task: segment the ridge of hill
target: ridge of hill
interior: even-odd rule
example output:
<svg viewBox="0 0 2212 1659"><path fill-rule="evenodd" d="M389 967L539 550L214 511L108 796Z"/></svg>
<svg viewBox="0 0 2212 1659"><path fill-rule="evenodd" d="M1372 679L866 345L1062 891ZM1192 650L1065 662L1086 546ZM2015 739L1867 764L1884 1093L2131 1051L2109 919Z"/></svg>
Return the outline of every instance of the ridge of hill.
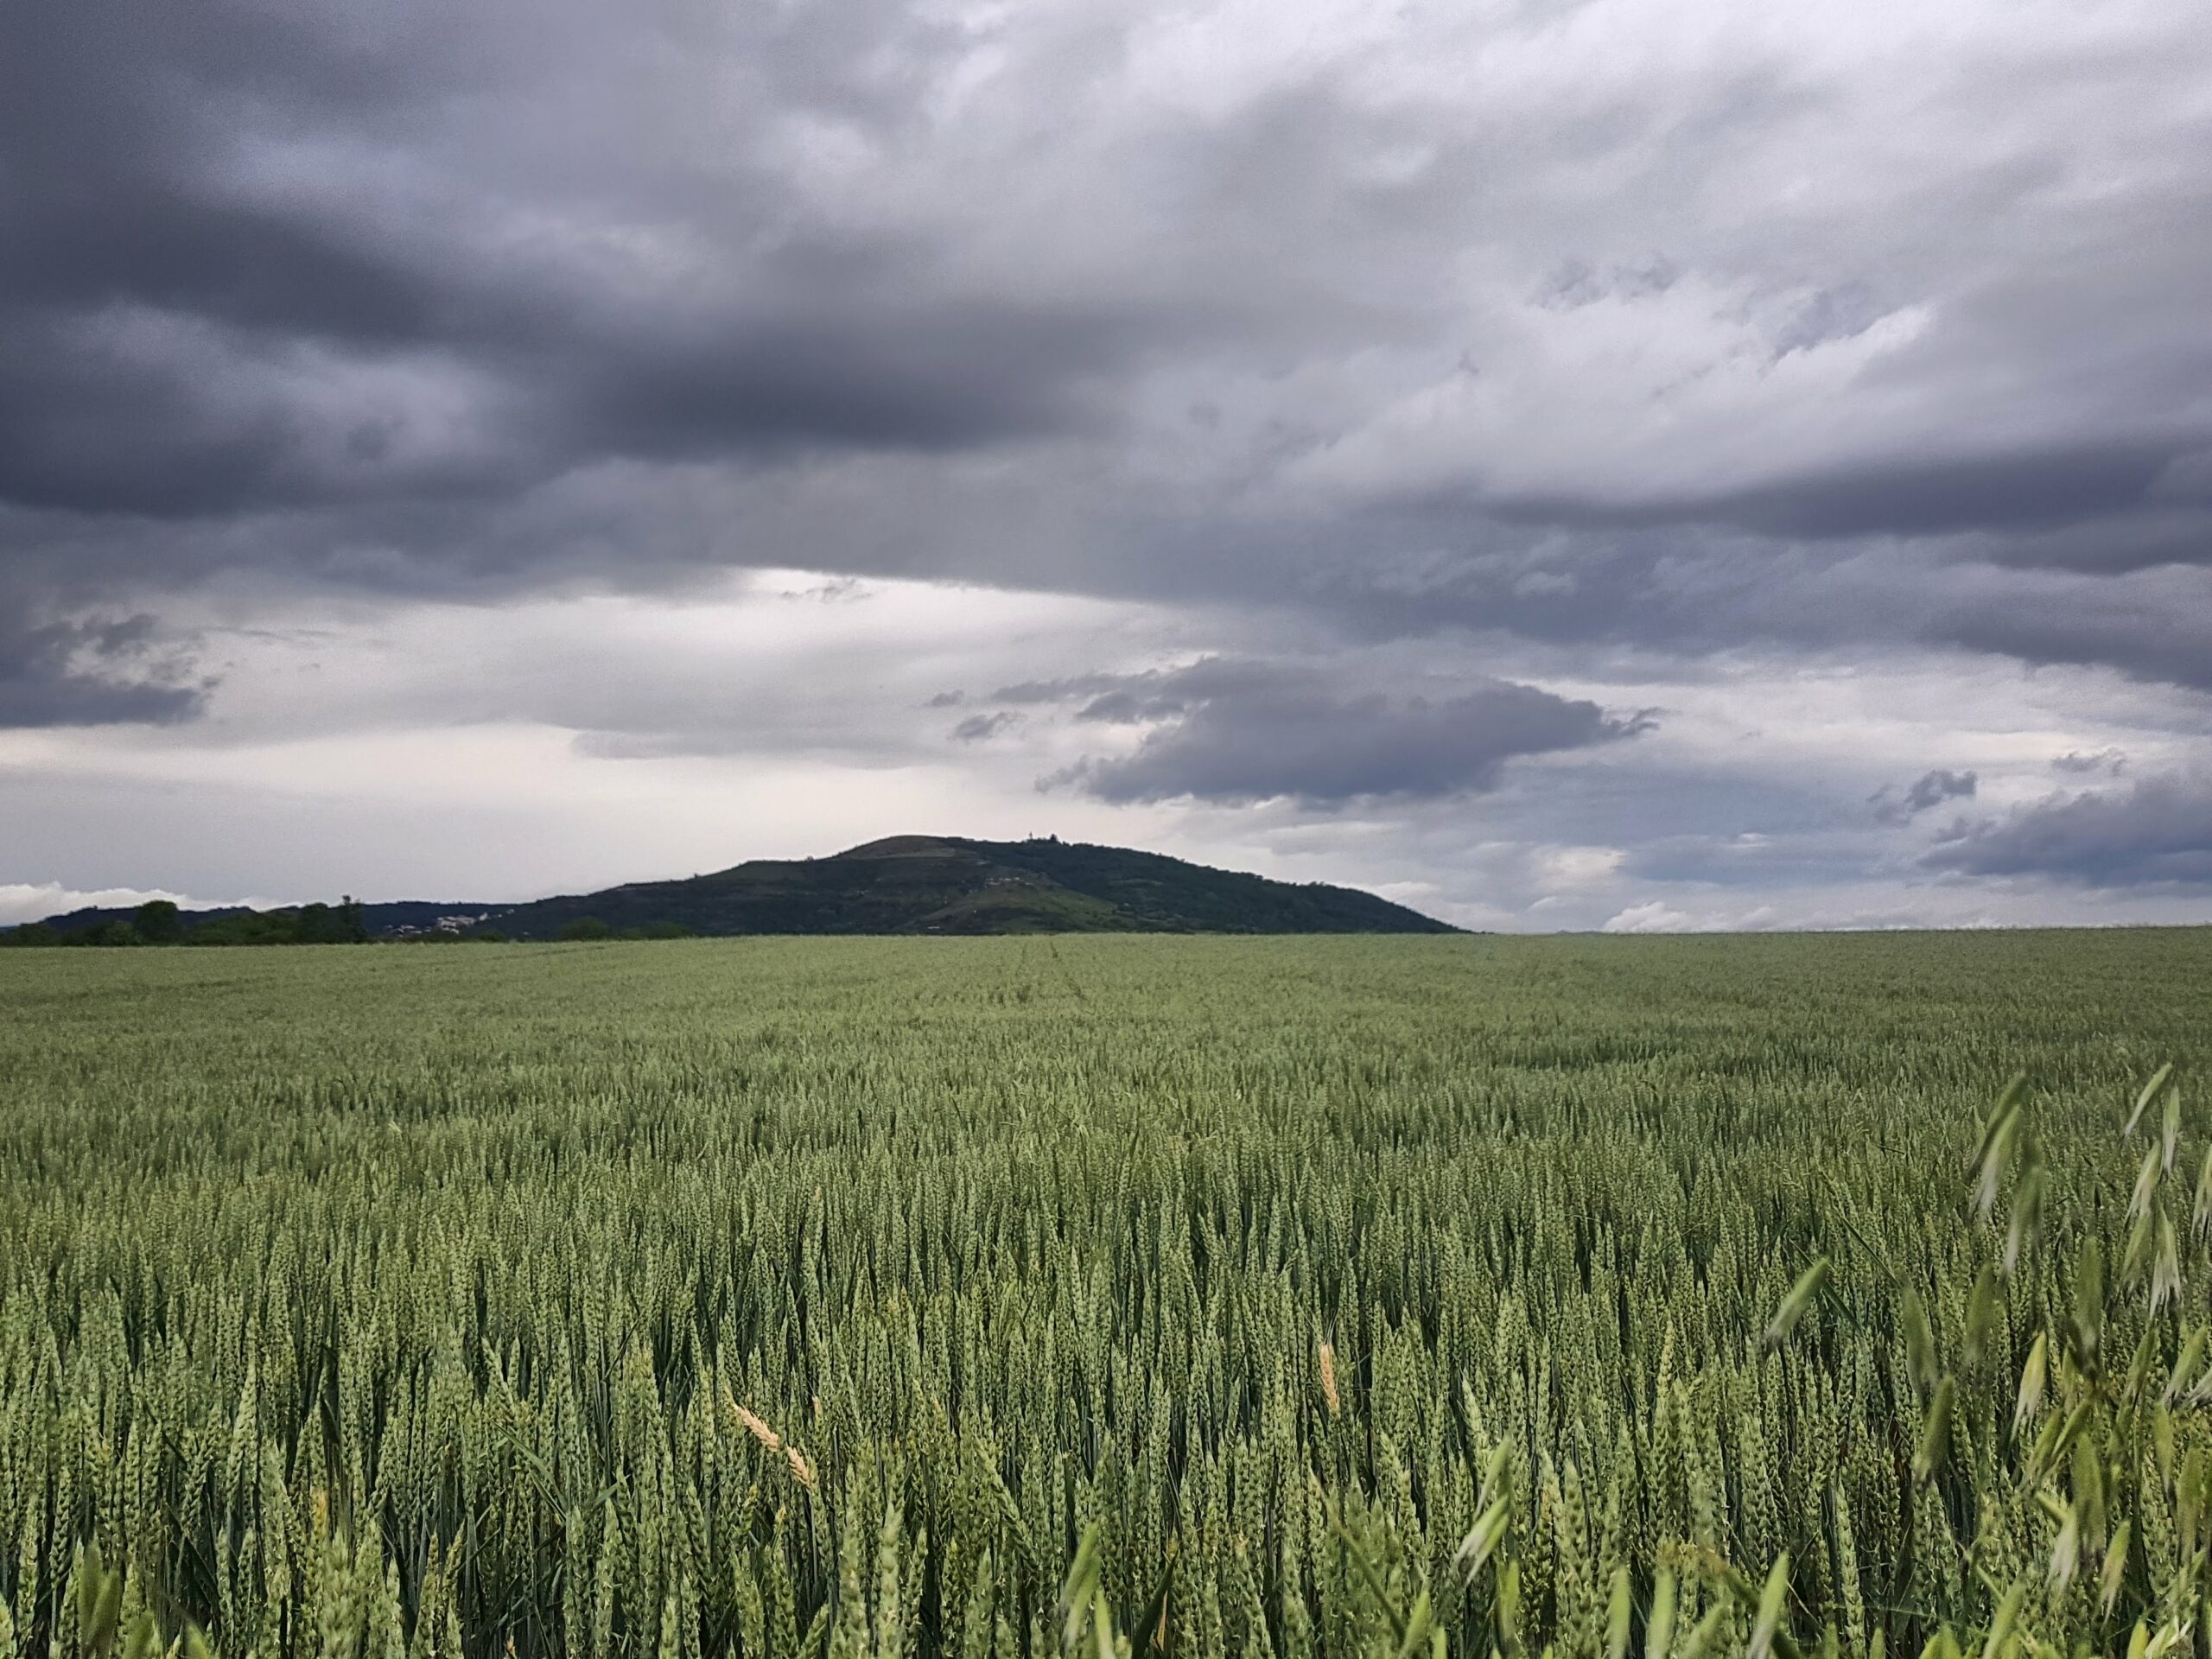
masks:
<svg viewBox="0 0 2212 1659"><path fill-rule="evenodd" d="M1058 931L1288 932L1452 932L1451 925L1365 892L1317 883L1296 884L1202 866L1158 854L1047 838L1005 842L912 835L884 838L820 859L757 861L685 880L633 883L586 894L555 897L508 908L485 924L514 938L545 938L588 918L620 931L675 923L700 934L984 934Z"/></svg>

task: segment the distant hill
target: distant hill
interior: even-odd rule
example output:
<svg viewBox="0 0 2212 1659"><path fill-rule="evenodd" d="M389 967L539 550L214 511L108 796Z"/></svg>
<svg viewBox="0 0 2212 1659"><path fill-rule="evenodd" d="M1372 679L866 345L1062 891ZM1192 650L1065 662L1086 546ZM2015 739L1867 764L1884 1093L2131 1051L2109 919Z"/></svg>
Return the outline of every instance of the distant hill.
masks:
<svg viewBox="0 0 2212 1659"><path fill-rule="evenodd" d="M508 908L486 924L514 938L548 938L588 918L618 931L675 923L700 934L991 934L1059 931L1294 932L1452 932L1450 925L1364 892L1319 884L1294 884L1213 868L1152 853L1047 839L1007 842L909 835L874 842L829 857L799 861L756 861L689 880L636 883L588 894L556 897Z"/></svg>
<svg viewBox="0 0 2212 1659"><path fill-rule="evenodd" d="M514 905L414 900L363 905L360 918L372 938L500 935L517 939L553 939L569 930L704 934L988 934L1070 931L1143 931L1243 933L1455 932L1450 925L1365 892L1315 883L1295 884L1205 867L1157 854L1044 838L1007 842L912 836L881 839L820 860L758 861L686 880L638 883ZM182 919L200 943L265 943L257 927L292 912L258 912L233 906L184 912ZM87 907L47 918L43 926L75 942L107 925L129 944L132 909Z"/></svg>

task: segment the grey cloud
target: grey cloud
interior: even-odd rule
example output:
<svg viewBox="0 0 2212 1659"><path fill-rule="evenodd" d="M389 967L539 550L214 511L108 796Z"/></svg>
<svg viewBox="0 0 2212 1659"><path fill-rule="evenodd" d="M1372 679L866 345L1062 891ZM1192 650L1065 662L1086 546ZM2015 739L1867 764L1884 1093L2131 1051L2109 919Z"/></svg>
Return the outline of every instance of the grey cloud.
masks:
<svg viewBox="0 0 2212 1659"><path fill-rule="evenodd" d="M1653 253L1634 264L1614 265L1601 272L1582 259L1569 259L1550 274L1534 296L1536 303L1549 308L1573 310L1609 298L1634 299L1666 292L1681 275L1675 264L1663 254Z"/></svg>
<svg viewBox="0 0 2212 1659"><path fill-rule="evenodd" d="M1133 679L1148 677L1095 673L1048 680L1027 681L1001 687L992 694L992 701L1018 704L1033 704L1061 702L1079 696L1090 696L1121 690Z"/></svg>
<svg viewBox="0 0 2212 1659"><path fill-rule="evenodd" d="M141 722L164 723L188 718L200 712L208 683L178 683L179 667L152 649L153 619L143 615L125 619L11 625L0 620L0 728L51 727Z"/></svg>
<svg viewBox="0 0 2212 1659"><path fill-rule="evenodd" d="M1820 543L1872 536L1939 537L1962 531L2051 533L2088 523L2145 514L2172 517L2153 490L2171 463L2196 442L2193 434L2119 445L2101 437L2064 447L2027 447L2003 453L1869 460L1845 467L1808 470L1753 487L1716 494L1694 493L1621 503L1554 496L1503 500L1497 509L1508 520L1587 525L1713 524L1779 539ZM2212 546L2200 540L2212 517L2192 516L2190 522L2200 533L2199 556L2212 561Z"/></svg>
<svg viewBox="0 0 2212 1659"><path fill-rule="evenodd" d="M2183 444L2179 439L2169 444L2107 447L2103 444L1910 461L1809 476L1748 493L1719 504L1715 517L1765 533L1819 539L1878 534L1934 535L1968 529L2005 530L2072 524L2145 506L2152 484Z"/></svg>
<svg viewBox="0 0 2212 1659"><path fill-rule="evenodd" d="M1450 696L1357 690L1287 664L1216 658L1177 670L1129 677L1098 700L1130 698L1101 716L1090 702L1077 717L1160 721L1129 754L1089 759L1051 779L1113 804L1185 798L1230 804L1281 798L1325 810L1361 799L1432 799L1495 788L1504 764L1516 758L1576 749L1632 736L1648 728L1648 719L1610 716L1594 702L1567 699L1529 685L1491 679Z"/></svg>
<svg viewBox="0 0 2212 1659"><path fill-rule="evenodd" d="M1852 339L1862 334L1884 315L1884 308L1872 289L1864 282L1850 282L1834 287L1818 289L1800 305L1775 340L1777 356L1808 349L1836 340Z"/></svg>
<svg viewBox="0 0 2212 1659"><path fill-rule="evenodd" d="M1958 772L1931 770L1916 780L1904 794L1904 805L1915 813L1927 810L1947 800L1973 797L1976 791L1977 774L1972 771Z"/></svg>
<svg viewBox="0 0 2212 1659"><path fill-rule="evenodd" d="M2051 762L2052 769L2062 773L2082 774L2101 772L2116 777L2125 769L2127 758L2124 752L2114 747L2092 752L2073 751L2056 757Z"/></svg>
<svg viewBox="0 0 2212 1659"><path fill-rule="evenodd" d="M1143 696L1127 690L1118 690L1102 694L1084 705L1075 716L1078 721L1126 725L1156 720L1184 712L1189 705L1184 699L1174 696Z"/></svg>
<svg viewBox="0 0 2212 1659"><path fill-rule="evenodd" d="M2212 562L2107 569L2009 568L1986 557L1985 539L1863 537L1827 549L1777 544L1739 533L1700 534L1680 526L1594 531L1562 547L1557 532L1498 535L1491 551L1440 550L1420 558L1314 571L1314 595L1344 623L1374 638L1401 637L1453 626L1499 628L1522 637L1559 643L1617 642L1669 654L1719 651L1758 640L1779 648L1848 649L1901 644L1970 650L2029 663L2110 666L2133 678L2212 690ZM1526 577L1564 559L1580 576L1570 590Z"/></svg>
<svg viewBox="0 0 2212 1659"><path fill-rule="evenodd" d="M142 0L31 1L0 74L0 501L78 513L234 516L309 504L383 505L462 490L499 499L584 463L842 448L946 451L1033 436L1083 421L1082 384L1176 325L1116 299L965 290L927 275L944 254L939 232L836 225L791 181L741 150L717 182L678 156L654 156L653 110L620 105L616 76L580 118L612 124L567 174L497 168L535 136L531 78L590 74L588 13L557 5L528 22L495 4L448 12L404 4L389 19L314 3L281 11L219 3L194 19ZM893 6L867 5L813 30L727 28L720 48L778 90L789 113L872 122L888 135L913 112L860 86L819 35L860 53L951 54L960 42ZM635 19L636 38L713 35L704 14L675 3ZM684 249L678 274L624 251L657 238ZM361 382L423 380L413 397L403 385L365 403ZM297 149L321 151L327 175L291 172ZM502 219L549 227L528 237L499 232Z"/></svg>
<svg viewBox="0 0 2212 1659"><path fill-rule="evenodd" d="M11 234L0 246L0 278L13 300L96 308L123 302L353 337L414 338L432 322L434 295L327 190L258 196L238 182L243 142L396 137L398 126L425 118L442 99L482 88L483 60L447 9L403 3L378 19L311 4L278 10L217 0L187 13L154 0L29 0L10 17L10 50L0 68L0 146Z"/></svg>
<svg viewBox="0 0 2212 1659"><path fill-rule="evenodd" d="M2066 883L2104 888L2212 886L2212 774L2177 772L2141 779L2129 787L2057 794L1994 820L1963 826L1923 861L1930 868L1980 876L2040 876Z"/></svg>
<svg viewBox="0 0 2212 1659"><path fill-rule="evenodd" d="M992 694L993 701L1016 705L1078 702L1072 718L1080 722L1123 726L1154 721L1184 714L1195 703L1243 683L1266 683L1282 669L1209 658L1184 669L1128 674L1096 673L1002 686Z"/></svg>
<svg viewBox="0 0 2212 1659"><path fill-rule="evenodd" d="M1973 798L1977 791L1978 774L1973 771L1956 772L1946 769L1930 769L1901 791L1887 785L1868 798L1878 818L1886 823L1901 823L1949 800Z"/></svg>
<svg viewBox="0 0 2212 1659"><path fill-rule="evenodd" d="M519 457L497 432L441 434L436 448L408 440L418 412L365 401L329 407L285 346L211 335L198 323L172 317L54 319L0 310L0 501L69 513L188 518L322 504L488 493L522 482ZM372 370L410 375L414 365L378 365Z"/></svg>
<svg viewBox="0 0 2212 1659"><path fill-rule="evenodd" d="M2106 578L2068 573L2039 581L2005 580L1986 573L1948 604L1936 607L1920 626L1923 636L2036 664L2106 664L2137 677L2212 690L2212 568L2167 566Z"/></svg>
<svg viewBox="0 0 2212 1659"><path fill-rule="evenodd" d="M676 459L766 448L825 447L953 451L1066 430L1084 421L1082 382L1125 357L1141 334L1141 320L1104 308L1047 307L955 300L937 303L864 302L844 313L703 319L688 337L608 341L603 354L548 381L546 391L567 402L575 453Z"/></svg>
<svg viewBox="0 0 2212 1659"><path fill-rule="evenodd" d="M967 743L986 741L1019 721L1021 716L1009 709L985 714L979 713L962 720L952 730L951 736L954 741Z"/></svg>
<svg viewBox="0 0 2212 1659"><path fill-rule="evenodd" d="M525 340L487 294L459 308L483 310L482 327L455 315L402 343L288 333L267 315L251 328L197 313L0 306L0 502L72 512L188 517L240 514L307 505L377 507L460 493L497 503L580 466L622 458L658 462L770 457L825 448L950 452L1071 429L1086 420L1083 383L1128 351L1136 322L1107 310L915 299L857 305L849 315L818 304L768 304L652 323L545 315Z"/></svg>
<svg viewBox="0 0 2212 1659"><path fill-rule="evenodd" d="M2126 514L1998 534L1978 531L1952 540L1955 556L1967 556L1997 566L2027 571L2055 570L2089 575L2124 575L2165 566L2212 566L2212 521L2200 507L2171 508L2157 499L2155 490L2146 507Z"/></svg>

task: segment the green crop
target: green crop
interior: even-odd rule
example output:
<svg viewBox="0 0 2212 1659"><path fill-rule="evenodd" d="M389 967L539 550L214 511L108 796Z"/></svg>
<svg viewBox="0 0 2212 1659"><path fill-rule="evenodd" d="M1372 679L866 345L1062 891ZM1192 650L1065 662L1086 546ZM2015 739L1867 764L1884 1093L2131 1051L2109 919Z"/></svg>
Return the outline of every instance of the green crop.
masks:
<svg viewBox="0 0 2212 1659"><path fill-rule="evenodd" d="M2143 932L1649 940L1060 938L727 941L408 950L14 952L0 965L0 1655L670 1656L671 1659L1439 1659L1439 1656L2206 1654L2212 1523L2212 1155L2203 1109L2212 933Z"/></svg>

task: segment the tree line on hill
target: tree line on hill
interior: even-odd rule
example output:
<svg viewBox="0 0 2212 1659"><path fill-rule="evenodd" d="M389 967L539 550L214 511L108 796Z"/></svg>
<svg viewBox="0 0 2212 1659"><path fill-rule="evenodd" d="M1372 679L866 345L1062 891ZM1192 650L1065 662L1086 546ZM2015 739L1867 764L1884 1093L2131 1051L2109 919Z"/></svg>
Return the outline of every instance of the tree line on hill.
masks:
<svg viewBox="0 0 2212 1659"><path fill-rule="evenodd" d="M112 918L79 927L56 927L46 922L32 922L0 932L0 948L108 948L155 945L222 946L405 943L506 943L509 936L494 927L480 926L464 931L438 930L378 936L370 931L361 902L347 894L335 906L320 903L259 912L250 910L230 912L195 921L171 900L156 899L137 906L128 919ZM670 939L696 937L691 927L672 921L617 929L595 917L577 918L560 929L556 938L568 941Z"/></svg>
<svg viewBox="0 0 2212 1659"><path fill-rule="evenodd" d="M173 901L156 899L138 906L129 919L108 919L87 927L64 930L43 922L29 923L0 934L0 948L108 948L147 945L186 945L206 946L363 943L371 938L360 902L347 894L335 906L319 903L264 912L241 911L194 922Z"/></svg>

